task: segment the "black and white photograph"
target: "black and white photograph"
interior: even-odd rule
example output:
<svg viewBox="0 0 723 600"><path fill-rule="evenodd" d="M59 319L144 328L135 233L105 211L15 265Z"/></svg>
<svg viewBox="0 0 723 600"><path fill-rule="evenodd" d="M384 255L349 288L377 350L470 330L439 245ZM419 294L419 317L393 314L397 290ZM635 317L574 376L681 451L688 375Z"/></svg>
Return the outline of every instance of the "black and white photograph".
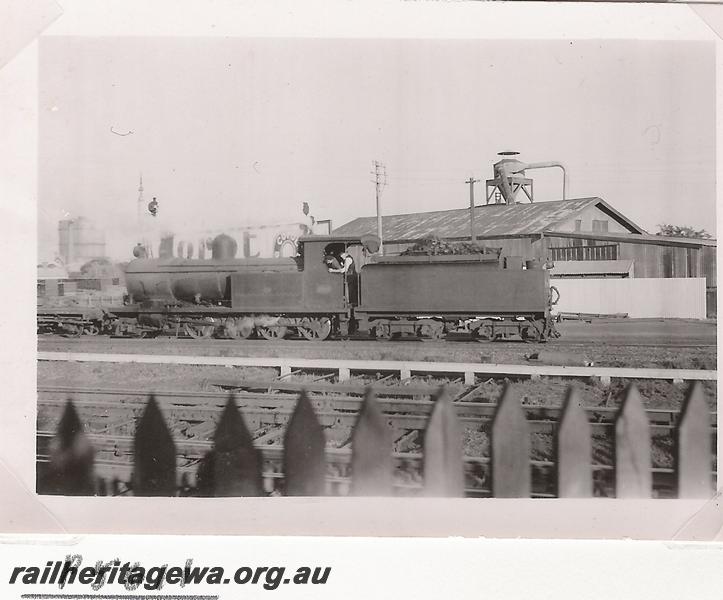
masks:
<svg viewBox="0 0 723 600"><path fill-rule="evenodd" d="M714 41L649 39L525 39L486 37L483 28L475 39L439 38L45 35L38 44L37 330L36 493L41 496L304 497L706 499L716 494L717 396L716 47Z"/></svg>

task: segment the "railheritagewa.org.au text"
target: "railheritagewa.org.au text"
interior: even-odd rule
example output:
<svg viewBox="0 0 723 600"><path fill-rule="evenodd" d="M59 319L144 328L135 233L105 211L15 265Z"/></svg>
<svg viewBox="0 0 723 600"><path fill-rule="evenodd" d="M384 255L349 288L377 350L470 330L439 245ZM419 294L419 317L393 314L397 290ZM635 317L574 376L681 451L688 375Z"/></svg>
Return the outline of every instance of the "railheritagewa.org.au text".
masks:
<svg viewBox="0 0 723 600"><path fill-rule="evenodd" d="M62 589L67 585L79 584L90 586L95 592L105 586L121 586L127 590L160 590L165 586L212 585L255 585L267 590L274 590L283 585L322 585L327 583L331 574L331 567L313 566L243 566L231 567L194 565L192 559L187 559L184 566L161 565L144 567L140 563L115 559L107 562L99 561L91 565L83 566L82 555L71 555L62 560L48 561L42 566L33 565L12 567L8 580L10 584L31 585L55 585Z"/></svg>

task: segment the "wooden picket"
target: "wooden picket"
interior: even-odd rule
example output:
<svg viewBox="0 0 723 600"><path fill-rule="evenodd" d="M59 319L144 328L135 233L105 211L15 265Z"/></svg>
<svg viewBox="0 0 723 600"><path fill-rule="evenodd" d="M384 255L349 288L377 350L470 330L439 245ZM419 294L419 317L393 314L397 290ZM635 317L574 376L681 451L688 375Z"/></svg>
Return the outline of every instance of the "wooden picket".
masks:
<svg viewBox="0 0 723 600"><path fill-rule="evenodd" d="M176 453L173 439L154 396L151 396L136 430L134 448L134 460L133 489L135 494L143 496L164 496L175 495L176 489Z"/></svg>
<svg viewBox="0 0 723 600"><path fill-rule="evenodd" d="M574 388L570 388L566 398L556 438L557 454L557 495L561 497L580 498L593 496L591 456L592 448L591 428L582 404L579 392Z"/></svg>
<svg viewBox="0 0 723 600"><path fill-rule="evenodd" d="M51 450L51 457L44 484L50 493L69 495L92 495L95 489L94 472L94 451L83 430L83 426L71 400L66 403Z"/></svg>
<svg viewBox="0 0 723 600"><path fill-rule="evenodd" d="M491 460L492 466L492 491L494 496L501 498L529 497L531 493L530 452L529 428L526 417L512 387L508 384L505 389L494 417L492 428Z"/></svg>
<svg viewBox="0 0 723 600"><path fill-rule="evenodd" d="M261 496L271 492L294 496L317 496L329 493L330 480L350 479L349 494L360 496L386 496L394 494L400 474L396 465L405 455L393 456L392 415L384 415L372 389L368 389L350 436L351 454L346 470L337 468L330 478L325 432L306 393L302 392L285 430L283 447L271 474L233 397L229 398L217 421L212 447L199 462L194 483L190 482L188 466L177 476L177 448L156 399L151 395L136 428L133 446L133 469L128 491L137 496ZM463 435L455 404L444 388L439 388L424 434L422 453L423 495L437 497L462 497L466 491L466 477L481 477L490 484L493 497L531 497L532 491L531 429L513 386L507 385L490 424L482 428L490 437L489 463L475 459L482 471L464 474ZM38 462L38 492L44 494L85 495L118 495L124 486L117 478L109 481L98 479L94 465L94 448L72 401L68 400L47 452L48 462ZM711 416L702 384L694 383L690 388L675 430L675 470L677 494L679 498L703 498L713 494ZM615 495L620 498L643 498L652 496L651 428L638 390L632 383L626 390L615 423L614 456ZM552 464L558 497L581 498L593 496L593 466L591 426L578 391L569 388L555 432L555 460Z"/></svg>
<svg viewBox="0 0 723 600"><path fill-rule="evenodd" d="M676 458L677 490L679 498L697 498L706 496L713 487L711 472L709 465L712 452L711 436L709 434L710 420L702 386L698 381L691 386L683 408L677 430L676 443Z"/></svg>
<svg viewBox="0 0 723 600"><path fill-rule="evenodd" d="M631 384L628 388L618 417L615 426L615 460L616 494L617 498L650 498L652 490L651 457L649 424L640 395L635 385Z"/></svg>
<svg viewBox="0 0 723 600"><path fill-rule="evenodd" d="M325 495L326 481L325 448L326 441L324 431L317 418L306 392L302 392L293 415L288 424L284 441L285 494L291 496L318 496Z"/></svg>
<svg viewBox="0 0 723 600"><path fill-rule="evenodd" d="M214 435L213 464L213 472L212 485L215 496L262 496L263 490L261 471L261 459L259 451L254 447L253 438L244 421L232 396L228 401L221 416Z"/></svg>
<svg viewBox="0 0 723 600"><path fill-rule="evenodd" d="M451 398L445 389L440 389L435 397L435 405L424 438L424 487L426 496L443 497L464 496L464 473L462 439L462 434Z"/></svg>
<svg viewBox="0 0 723 600"><path fill-rule="evenodd" d="M387 423L371 388L367 388L362 406L352 434L352 445L353 451L351 464L352 476L351 494L359 496L387 496L393 493L393 471L391 430Z"/></svg>

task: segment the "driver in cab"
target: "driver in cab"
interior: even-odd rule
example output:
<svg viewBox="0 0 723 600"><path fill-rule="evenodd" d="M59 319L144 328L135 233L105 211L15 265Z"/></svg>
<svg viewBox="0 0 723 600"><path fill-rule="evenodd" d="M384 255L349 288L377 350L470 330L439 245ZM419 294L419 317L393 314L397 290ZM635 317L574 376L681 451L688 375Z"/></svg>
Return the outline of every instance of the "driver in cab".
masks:
<svg viewBox="0 0 723 600"><path fill-rule="evenodd" d="M354 273L354 262L352 257L345 251L340 253L338 263L338 269L333 263L327 262L328 270L331 273L351 274Z"/></svg>

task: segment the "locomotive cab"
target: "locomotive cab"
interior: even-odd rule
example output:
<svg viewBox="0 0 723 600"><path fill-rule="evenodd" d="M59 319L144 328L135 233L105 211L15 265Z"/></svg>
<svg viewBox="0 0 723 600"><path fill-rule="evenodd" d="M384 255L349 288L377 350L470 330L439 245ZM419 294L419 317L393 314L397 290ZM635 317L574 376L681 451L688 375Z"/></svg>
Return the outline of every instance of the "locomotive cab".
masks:
<svg viewBox="0 0 723 600"><path fill-rule="evenodd" d="M298 247L307 281L330 282L333 287L342 286L342 296L349 306L358 306L360 299L359 272L363 266L369 262L372 254L378 252L379 246L378 236L369 235L358 237L326 236L305 236L299 239ZM330 273L329 268L341 268L341 255L344 251L352 257L353 266L346 274Z"/></svg>

